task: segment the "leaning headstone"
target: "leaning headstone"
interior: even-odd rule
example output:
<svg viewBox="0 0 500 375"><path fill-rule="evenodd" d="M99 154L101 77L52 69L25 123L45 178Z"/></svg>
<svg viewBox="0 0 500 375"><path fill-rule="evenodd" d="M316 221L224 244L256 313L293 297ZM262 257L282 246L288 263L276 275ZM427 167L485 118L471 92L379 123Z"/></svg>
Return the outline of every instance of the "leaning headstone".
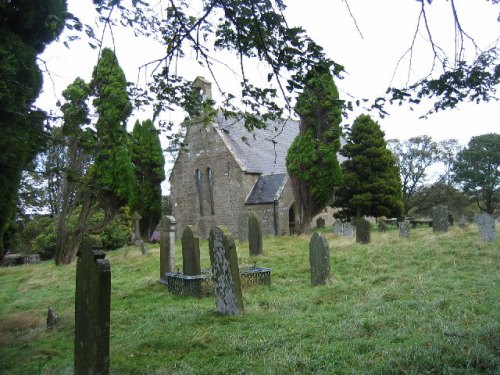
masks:
<svg viewBox="0 0 500 375"><path fill-rule="evenodd" d="M432 222L433 232L447 232L448 230L449 219L448 216L448 209L446 205L439 205L434 207L433 206L432 218Z"/></svg>
<svg viewBox="0 0 500 375"><path fill-rule="evenodd" d="M349 222L347 222L343 224L343 228L342 235L345 237L352 237L353 235L353 225Z"/></svg>
<svg viewBox="0 0 500 375"><path fill-rule="evenodd" d="M184 229L181 240L182 244L183 268L183 274L190 276L200 275L201 273L200 257L199 238L195 235L195 231L192 226L188 225Z"/></svg>
<svg viewBox="0 0 500 375"><path fill-rule="evenodd" d="M399 236L402 238L407 238L409 237L410 229L410 221L406 220L405 220L399 223Z"/></svg>
<svg viewBox="0 0 500 375"><path fill-rule="evenodd" d="M316 228L325 228L325 219L322 217L318 217L316 221Z"/></svg>
<svg viewBox="0 0 500 375"><path fill-rule="evenodd" d="M496 240L495 219L490 215L484 213L477 216L476 219L477 227L478 225L479 236L482 241L488 242L492 242Z"/></svg>
<svg viewBox="0 0 500 375"><path fill-rule="evenodd" d="M47 323L47 329L51 330L57 327L58 323L58 316L54 309L50 307L48 308Z"/></svg>
<svg viewBox="0 0 500 375"><path fill-rule="evenodd" d="M77 262L76 278L75 323L74 364L74 375L101 374L109 374L109 345L110 323L111 279L111 271L109 261L105 259L105 252L101 250L92 250L88 242L85 242L81 245Z"/></svg>
<svg viewBox="0 0 500 375"><path fill-rule="evenodd" d="M342 235L343 233L343 225L341 221L340 220L336 220L333 226L333 233L337 235Z"/></svg>
<svg viewBox="0 0 500 375"><path fill-rule="evenodd" d="M311 281L312 285L321 285L329 283L331 282L330 253L328 243L319 233L315 232L311 238L309 248L309 253Z"/></svg>
<svg viewBox="0 0 500 375"><path fill-rule="evenodd" d="M163 216L161 223L160 253L160 280L164 279L165 272L174 272L175 266L175 231L176 221L173 216Z"/></svg>
<svg viewBox="0 0 500 375"><path fill-rule="evenodd" d="M370 243L370 224L366 219L362 218L356 221L356 242L359 243L366 244Z"/></svg>
<svg viewBox="0 0 500 375"><path fill-rule="evenodd" d="M263 246L262 241L262 233L260 221L255 213L251 213L248 218L248 232L249 252L250 256L257 256L262 254L262 250Z"/></svg>
<svg viewBox="0 0 500 375"><path fill-rule="evenodd" d="M227 229L219 227L215 227L210 231L209 240L209 250L212 267L212 271L217 312L227 315L234 315L242 313L244 309L236 248L233 238Z"/></svg>

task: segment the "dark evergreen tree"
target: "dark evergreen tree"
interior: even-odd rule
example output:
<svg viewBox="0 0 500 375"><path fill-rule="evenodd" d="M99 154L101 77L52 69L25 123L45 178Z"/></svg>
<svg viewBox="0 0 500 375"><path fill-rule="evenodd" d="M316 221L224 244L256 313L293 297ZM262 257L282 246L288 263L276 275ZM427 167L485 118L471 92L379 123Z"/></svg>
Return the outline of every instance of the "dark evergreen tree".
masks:
<svg viewBox="0 0 500 375"><path fill-rule="evenodd" d="M454 177L457 182L462 186L465 193L474 198L478 205L479 209L489 214L493 214L499 208L500 196L500 134L492 133L473 137L470 140L467 147L458 153L456 162L453 167Z"/></svg>
<svg viewBox="0 0 500 375"><path fill-rule="evenodd" d="M15 213L17 197L22 171L41 148L45 142L43 126L45 113L37 109L33 105L40 92L42 84L42 75L36 61L37 56L61 33L68 15L65 0L30 1L20 0L0 1L0 157L0 184L2 191L0 198L0 260L4 254L3 235Z"/></svg>
<svg viewBox="0 0 500 375"><path fill-rule="evenodd" d="M336 193L335 206L341 208L337 216L341 218L348 219L355 217L359 219L362 215L375 216L398 217L403 213L402 191L399 170L396 164L396 159L388 148L384 139L384 133L377 122L373 121L369 115L359 115L353 124L348 142L341 150L341 154L347 158L342 164L344 180L342 186Z"/></svg>
<svg viewBox="0 0 500 375"><path fill-rule="evenodd" d="M93 162L86 170L84 175L79 179L77 188L79 213L76 225L73 230L66 230L65 238L58 227L58 244L55 257L56 264L68 264L73 261L84 234L101 232L112 220L120 208L128 203L132 196L134 180L126 123L132 109L128 96L126 79L113 51L106 47L102 52L97 64L94 69L89 89L98 118L95 127L95 132L89 137L89 130L81 134L81 138L76 140L80 144L75 146L85 150ZM85 124L85 85L77 81L65 91L69 106L62 108L65 115L65 124L71 123L76 132L81 124ZM89 223L90 214L100 210L104 213L101 221Z"/></svg>
<svg viewBox="0 0 500 375"><path fill-rule="evenodd" d="M328 67L321 65L313 69L308 74L306 86L297 101L296 110L300 118L300 129L299 134L290 147L286 159L287 170L291 178L294 195L300 211L300 232L306 231L309 227L313 216L320 212L326 205L332 203L334 189L339 186L342 180L342 173L337 157L340 146L341 127L340 129L342 103L339 99L339 94Z"/></svg>
<svg viewBox="0 0 500 375"><path fill-rule="evenodd" d="M142 122L136 121L131 138L131 149L135 180L135 190L134 198L131 204L132 211L138 212L141 216L140 225L141 235L144 240L147 240L156 227L161 218L162 210L162 203L161 184L165 179L165 174L164 167L165 161L160 142L159 135L152 121L148 119Z"/></svg>

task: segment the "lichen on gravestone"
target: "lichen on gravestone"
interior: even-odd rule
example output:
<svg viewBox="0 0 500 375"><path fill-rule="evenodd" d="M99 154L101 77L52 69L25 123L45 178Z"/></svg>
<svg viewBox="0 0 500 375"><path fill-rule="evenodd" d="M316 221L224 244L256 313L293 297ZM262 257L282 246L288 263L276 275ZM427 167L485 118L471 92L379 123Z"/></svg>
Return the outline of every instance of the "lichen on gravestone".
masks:
<svg viewBox="0 0 500 375"><path fill-rule="evenodd" d="M325 238L322 237L319 233L315 232L310 239L309 249L310 272L312 285L323 285L331 282L330 253L328 244Z"/></svg>
<svg viewBox="0 0 500 375"><path fill-rule="evenodd" d="M482 241L487 242L493 242L496 240L496 236L495 219L490 215L484 213L476 216L476 223L478 227L479 236Z"/></svg>
<svg viewBox="0 0 500 375"><path fill-rule="evenodd" d="M432 217L432 222L433 232L447 232L448 230L449 221L448 212L448 207L445 205L438 205L434 207L433 206Z"/></svg>
<svg viewBox="0 0 500 375"><path fill-rule="evenodd" d="M248 232L249 252L250 256L257 256L262 254L263 250L263 246L261 225L259 220L256 214L252 212L248 218Z"/></svg>
<svg viewBox="0 0 500 375"><path fill-rule="evenodd" d="M217 312L227 315L236 315L242 313L244 309L236 248L233 238L226 228L216 227L210 231L209 240L209 250L212 267L212 272L214 292Z"/></svg>
<svg viewBox="0 0 500 375"><path fill-rule="evenodd" d="M407 220L403 220L403 221L399 223L399 236L402 238L407 238L409 237L410 227L410 222Z"/></svg>

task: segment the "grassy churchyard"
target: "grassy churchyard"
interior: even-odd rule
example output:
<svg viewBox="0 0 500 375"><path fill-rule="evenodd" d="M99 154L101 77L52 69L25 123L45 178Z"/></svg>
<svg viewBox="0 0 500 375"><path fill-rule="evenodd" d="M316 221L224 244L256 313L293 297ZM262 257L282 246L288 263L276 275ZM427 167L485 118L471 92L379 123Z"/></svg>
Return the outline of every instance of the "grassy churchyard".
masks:
<svg viewBox="0 0 500 375"><path fill-rule="evenodd" d="M326 286L311 286L309 270L309 236L264 238L264 256L249 258L248 243L237 243L240 265L258 265L272 268L272 285L244 289L245 312L237 317L216 315L214 298L174 297L163 286L156 283L159 275L159 246L153 247L143 256L138 247L129 247L108 253L112 272L110 366L112 374L420 374L428 373L455 374L500 373L500 241L488 243L479 241L476 225L464 230L454 226L448 233L433 233L431 227L412 229L409 239L400 239L395 228L384 233L372 232L372 244L358 246L353 238L342 238L325 231L331 253L332 283ZM55 267L52 261L39 264L0 269L0 374L69 374L73 373L75 265ZM50 305L60 317L57 328L48 331L46 327L47 310ZM202 269L210 266L207 241L201 241ZM182 258L178 241L176 261L180 269Z"/></svg>

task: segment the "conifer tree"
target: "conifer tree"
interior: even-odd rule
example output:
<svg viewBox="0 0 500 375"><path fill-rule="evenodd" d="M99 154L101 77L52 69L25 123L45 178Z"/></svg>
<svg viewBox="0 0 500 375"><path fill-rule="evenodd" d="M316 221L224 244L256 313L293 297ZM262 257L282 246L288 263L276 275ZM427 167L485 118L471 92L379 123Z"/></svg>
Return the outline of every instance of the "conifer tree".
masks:
<svg viewBox="0 0 500 375"><path fill-rule="evenodd" d="M131 209L138 212L141 216L140 225L141 235L143 239L147 240L161 219L162 205L161 183L165 180L165 174L164 167L165 161L158 133L152 121L148 119L142 122L136 121L131 138L131 149L135 180L135 191L134 198L131 204Z"/></svg>
<svg viewBox="0 0 500 375"><path fill-rule="evenodd" d="M37 64L37 56L42 53L46 46L56 39L63 29L68 14L65 0L47 0L45 1L0 1L0 168L0 184L2 191L0 195L0 261L4 254L4 234L15 214L18 189L20 185L22 172L45 144L44 123L46 113L34 107L34 103L38 96L42 87L42 74Z"/></svg>
<svg viewBox="0 0 500 375"><path fill-rule="evenodd" d="M286 159L287 170L291 178L294 195L300 211L300 223L299 232L304 232L309 228L312 217L321 211L328 204L332 203L334 189L339 186L342 180L342 174L337 157L340 146L341 127L340 129L342 103L339 99L338 91L328 67L320 65L308 72L307 83L298 99L295 109L300 118L300 131L289 149Z"/></svg>
<svg viewBox="0 0 500 375"><path fill-rule="evenodd" d="M353 217L360 218L364 215L371 216L376 216L396 217L400 216L403 210L401 180L395 157L387 147L383 132L378 123L372 120L370 116L362 114L355 119L348 142L339 152L348 159L342 163L344 181L341 187L336 193L336 198L334 206L342 208L336 216L347 220Z"/></svg>
<svg viewBox="0 0 500 375"><path fill-rule="evenodd" d="M104 229L121 207L129 203L132 196L134 180L128 137L126 129L126 121L132 110L127 91L127 84L124 73L120 66L114 53L110 48L104 48L94 70L90 86L90 94L94 97L93 104L98 117L93 136L86 138L88 155L93 161L80 180L78 188L79 204L80 202L78 220L73 232L68 232L68 241L59 241L65 246L57 246L55 260L56 264L68 264L73 261L84 235L90 233L97 233ZM68 98L72 102L68 109L68 114L74 114L81 110L82 98L78 94L74 99ZM104 214L103 220L97 223L89 223L89 217L91 213L101 209Z"/></svg>

